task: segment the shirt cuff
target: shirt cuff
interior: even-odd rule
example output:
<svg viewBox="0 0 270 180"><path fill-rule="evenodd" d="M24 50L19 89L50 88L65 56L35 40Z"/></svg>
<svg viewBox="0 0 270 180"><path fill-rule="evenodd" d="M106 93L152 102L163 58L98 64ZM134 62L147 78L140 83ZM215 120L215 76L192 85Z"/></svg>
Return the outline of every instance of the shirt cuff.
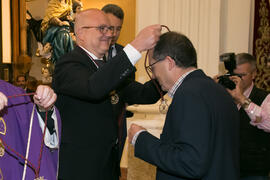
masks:
<svg viewBox="0 0 270 180"><path fill-rule="evenodd" d="M131 45L129 44L128 44L123 48L125 49L123 49L126 54L128 57L130 61L134 66L138 60L142 57L141 53Z"/></svg>
<svg viewBox="0 0 270 180"><path fill-rule="evenodd" d="M261 107L252 102L251 102L247 108L244 110L249 114L250 114L254 116L260 117L261 115ZM255 119L251 119L254 121L255 121Z"/></svg>
<svg viewBox="0 0 270 180"><path fill-rule="evenodd" d="M144 132L145 131L147 130L141 130L137 132L136 132L134 136L133 137L131 144L134 146L135 146L136 141L140 133Z"/></svg>

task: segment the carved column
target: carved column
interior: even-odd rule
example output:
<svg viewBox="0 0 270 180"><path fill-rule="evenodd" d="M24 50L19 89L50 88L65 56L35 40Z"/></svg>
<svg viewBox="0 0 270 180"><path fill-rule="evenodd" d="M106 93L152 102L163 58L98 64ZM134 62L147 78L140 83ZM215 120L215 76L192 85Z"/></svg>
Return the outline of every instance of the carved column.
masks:
<svg viewBox="0 0 270 180"><path fill-rule="evenodd" d="M12 22L13 26L12 30L13 42L12 49L13 69L14 81L16 77L16 76L21 73L25 73L29 72L31 65L31 59L27 54L27 33L26 12L26 5L25 0L12 0Z"/></svg>

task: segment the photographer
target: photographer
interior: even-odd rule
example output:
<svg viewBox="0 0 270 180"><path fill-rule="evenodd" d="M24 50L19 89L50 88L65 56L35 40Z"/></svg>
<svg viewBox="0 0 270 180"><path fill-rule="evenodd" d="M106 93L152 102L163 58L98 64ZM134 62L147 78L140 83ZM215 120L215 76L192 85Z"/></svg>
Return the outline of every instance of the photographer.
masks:
<svg viewBox="0 0 270 180"><path fill-rule="evenodd" d="M231 90L227 88L228 91L234 99L237 105L239 110L240 120L240 170L241 180L269 180L268 176L270 169L270 134L265 132L270 132L270 95L266 91L259 89L254 85L253 81L256 76L256 59L251 55L247 53L240 53L235 56L236 63L236 67L233 71L233 75L228 78L235 83L235 88ZM265 131L259 130L261 129Z"/></svg>

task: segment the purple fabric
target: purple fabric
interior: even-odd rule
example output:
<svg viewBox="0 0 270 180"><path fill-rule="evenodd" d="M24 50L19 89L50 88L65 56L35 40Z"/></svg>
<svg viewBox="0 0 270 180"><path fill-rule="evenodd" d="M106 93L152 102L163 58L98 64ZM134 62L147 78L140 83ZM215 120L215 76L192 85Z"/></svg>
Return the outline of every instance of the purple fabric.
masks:
<svg viewBox="0 0 270 180"><path fill-rule="evenodd" d="M29 97L25 96L8 99L8 107L0 112L0 116L4 119L6 126L6 134L4 135L0 133L0 136L6 144L24 156L26 153L27 143L31 113L34 105L31 101ZM10 180L18 180L22 179L23 170L24 166L24 160L17 157L16 155L5 148L5 153L3 157L0 157L0 172L2 172L3 179ZM44 179L51 180L57 180L58 160L58 149L51 149L44 145L41 163L40 171L39 175L44 177ZM39 125L37 114L35 111L34 115L31 139L30 146L29 156L28 158L33 165L37 168L42 138L42 131ZM15 95L25 93L21 88L18 88L1 80L0 81L0 91L7 96ZM33 180L35 176L34 170L28 166L26 173L26 180ZM61 129L60 116L57 110L58 128L59 136L61 133ZM0 121L0 132L4 131L3 130L3 122Z"/></svg>

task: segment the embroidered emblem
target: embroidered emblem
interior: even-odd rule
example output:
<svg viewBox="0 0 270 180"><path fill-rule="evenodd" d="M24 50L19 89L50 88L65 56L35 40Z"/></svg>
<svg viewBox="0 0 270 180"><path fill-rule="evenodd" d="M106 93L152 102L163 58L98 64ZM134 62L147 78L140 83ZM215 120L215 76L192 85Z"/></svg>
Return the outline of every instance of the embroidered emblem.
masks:
<svg viewBox="0 0 270 180"><path fill-rule="evenodd" d="M0 141L0 157L3 157L5 153L5 149L4 144L3 146L1 139ZM1 179L0 178L0 180L1 180Z"/></svg>
<svg viewBox="0 0 270 180"><path fill-rule="evenodd" d="M0 118L0 134L1 134L5 135L6 133L6 124L3 118L1 116Z"/></svg>
<svg viewBox="0 0 270 180"><path fill-rule="evenodd" d="M111 103L113 104L117 104L119 102L119 98L118 94L114 91L112 92L111 93Z"/></svg>

